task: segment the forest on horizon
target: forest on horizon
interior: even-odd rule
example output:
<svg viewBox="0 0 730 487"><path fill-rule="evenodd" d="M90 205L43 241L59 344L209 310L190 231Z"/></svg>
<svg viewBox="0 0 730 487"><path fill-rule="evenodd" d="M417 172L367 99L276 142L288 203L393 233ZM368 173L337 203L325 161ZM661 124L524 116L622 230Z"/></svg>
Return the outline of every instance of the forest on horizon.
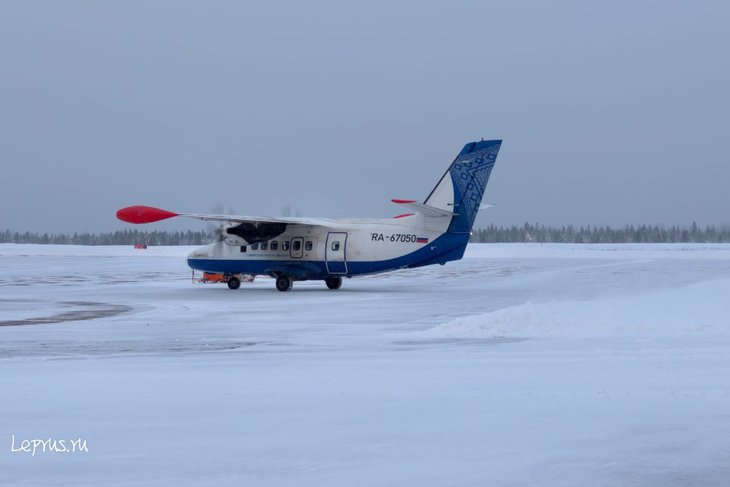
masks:
<svg viewBox="0 0 730 487"><path fill-rule="evenodd" d="M695 223L686 226L638 225L626 225L621 227L599 226L575 226L571 225L555 226L526 223L522 225L499 226L493 225L473 230L470 242L483 243L512 243L525 242L548 243L730 243L730 224L699 226ZM16 232L6 229L0 233L0 243L11 243L91 245L202 245L212 242L216 238L215 234L205 231L145 231L129 229L114 232L65 234L61 233Z"/></svg>

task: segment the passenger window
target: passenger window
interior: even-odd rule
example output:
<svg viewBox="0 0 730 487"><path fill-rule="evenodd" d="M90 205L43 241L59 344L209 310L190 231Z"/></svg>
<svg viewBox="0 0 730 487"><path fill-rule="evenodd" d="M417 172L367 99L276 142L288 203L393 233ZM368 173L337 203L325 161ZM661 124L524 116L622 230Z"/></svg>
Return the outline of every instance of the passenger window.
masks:
<svg viewBox="0 0 730 487"><path fill-rule="evenodd" d="M282 244L282 249L283 251L287 251L289 250L290 242L288 241L283 241Z"/></svg>
<svg viewBox="0 0 730 487"><path fill-rule="evenodd" d="M260 245L260 250L268 250L268 242L262 242Z"/></svg>
<svg viewBox="0 0 730 487"><path fill-rule="evenodd" d="M241 253L245 253L247 251L246 246L240 246L240 251Z"/></svg>
<svg viewBox="0 0 730 487"><path fill-rule="evenodd" d="M338 251L340 247L340 242L338 241L334 241L331 245L331 250L334 251Z"/></svg>
<svg viewBox="0 0 730 487"><path fill-rule="evenodd" d="M305 246L305 251L311 251L313 247L312 241L306 241Z"/></svg>
<svg viewBox="0 0 730 487"><path fill-rule="evenodd" d="M296 252L300 250L301 248L301 241L299 240L294 240L296 241L292 242L292 250Z"/></svg>
<svg viewBox="0 0 730 487"><path fill-rule="evenodd" d="M274 251L278 250L278 242L276 241L271 241L270 244L270 250Z"/></svg>
<svg viewBox="0 0 730 487"><path fill-rule="evenodd" d="M251 249L254 250L258 250L259 244L257 243L255 243L251 245Z"/></svg>

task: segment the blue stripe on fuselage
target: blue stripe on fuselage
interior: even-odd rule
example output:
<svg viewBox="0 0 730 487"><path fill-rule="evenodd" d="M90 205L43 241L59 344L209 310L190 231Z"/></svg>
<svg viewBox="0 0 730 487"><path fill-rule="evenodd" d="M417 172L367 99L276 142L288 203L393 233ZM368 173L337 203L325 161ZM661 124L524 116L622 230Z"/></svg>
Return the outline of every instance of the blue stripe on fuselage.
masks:
<svg viewBox="0 0 730 487"><path fill-rule="evenodd" d="M468 242L469 234L445 234L430 243L413 252L396 258L379 261L348 261L348 276L361 275L435 264L441 264L461 258ZM324 279L329 275L325 261L288 260L236 259L210 259L188 258L188 265L194 269L209 272L223 273L264 274L285 273L297 279L305 280Z"/></svg>

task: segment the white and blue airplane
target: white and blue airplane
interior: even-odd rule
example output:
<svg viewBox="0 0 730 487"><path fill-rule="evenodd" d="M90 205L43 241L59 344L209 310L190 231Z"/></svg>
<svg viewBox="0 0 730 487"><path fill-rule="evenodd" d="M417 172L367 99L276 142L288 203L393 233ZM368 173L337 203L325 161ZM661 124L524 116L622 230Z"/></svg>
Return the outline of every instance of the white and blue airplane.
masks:
<svg viewBox="0 0 730 487"><path fill-rule="evenodd" d="M293 281L324 280L329 289L340 289L342 278L445 263L462 258L489 178L501 145L501 139L467 143L423 203L412 200L392 199L395 203L407 208L409 212L390 219L337 219L260 217L177 213L147 206L132 206L118 210L117 216L120 220L135 224L150 223L173 217L183 217L222 223L219 240L190 252L187 261L191 269L223 275L231 290L240 287L240 275L266 275L276 278L276 288L280 291L290 291Z"/></svg>

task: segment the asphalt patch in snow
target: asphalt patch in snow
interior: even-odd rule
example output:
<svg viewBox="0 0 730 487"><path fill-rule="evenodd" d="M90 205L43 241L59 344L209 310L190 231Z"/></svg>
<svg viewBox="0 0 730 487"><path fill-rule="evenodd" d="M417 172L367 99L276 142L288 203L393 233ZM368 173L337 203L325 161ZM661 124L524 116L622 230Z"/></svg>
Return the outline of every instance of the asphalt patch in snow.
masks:
<svg viewBox="0 0 730 487"><path fill-rule="evenodd" d="M253 341L212 340L203 343L195 341L174 339L162 342L143 340L95 340L82 343L71 340L21 341L8 344L0 344L0 359L20 357L77 358L132 356L159 356L213 352L226 352L247 349L260 343Z"/></svg>
<svg viewBox="0 0 730 487"><path fill-rule="evenodd" d="M0 326L18 326L61 323L73 321L82 321L113 316L130 311L134 308L128 306L97 302L79 301L67 301L59 303L62 307L67 307L76 308L71 310L49 316L23 319L0 321Z"/></svg>

